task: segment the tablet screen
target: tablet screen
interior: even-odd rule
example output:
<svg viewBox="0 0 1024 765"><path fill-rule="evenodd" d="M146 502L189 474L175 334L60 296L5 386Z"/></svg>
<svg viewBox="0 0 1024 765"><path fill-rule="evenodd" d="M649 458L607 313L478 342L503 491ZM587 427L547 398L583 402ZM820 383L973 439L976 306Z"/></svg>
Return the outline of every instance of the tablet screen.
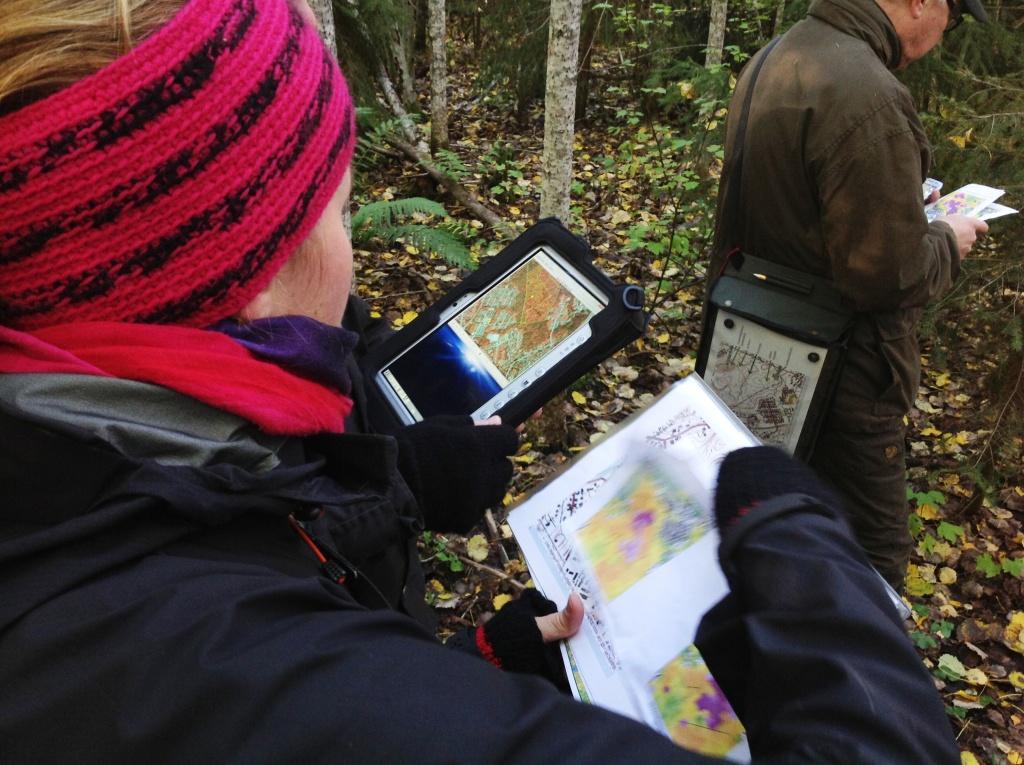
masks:
<svg viewBox="0 0 1024 765"><path fill-rule="evenodd" d="M492 285L459 308L413 346L381 370L380 379L386 394L407 416L408 423L439 414L469 414L483 420L540 377L560 359L589 338L588 322L607 302L600 292L558 255L541 246Z"/></svg>

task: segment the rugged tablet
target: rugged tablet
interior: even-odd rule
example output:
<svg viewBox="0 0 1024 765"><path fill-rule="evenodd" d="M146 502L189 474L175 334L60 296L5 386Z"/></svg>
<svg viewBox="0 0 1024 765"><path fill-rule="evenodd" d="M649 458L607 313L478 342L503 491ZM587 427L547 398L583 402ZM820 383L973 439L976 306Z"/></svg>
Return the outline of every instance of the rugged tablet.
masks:
<svg viewBox="0 0 1024 765"><path fill-rule="evenodd" d="M590 260L589 247L553 219L546 219L530 228L436 303L367 356L363 364L371 386L386 404L398 424L409 424L439 414L466 414L480 420L496 414L505 422L516 425L588 370L642 333L647 321L640 287L615 285Z"/></svg>

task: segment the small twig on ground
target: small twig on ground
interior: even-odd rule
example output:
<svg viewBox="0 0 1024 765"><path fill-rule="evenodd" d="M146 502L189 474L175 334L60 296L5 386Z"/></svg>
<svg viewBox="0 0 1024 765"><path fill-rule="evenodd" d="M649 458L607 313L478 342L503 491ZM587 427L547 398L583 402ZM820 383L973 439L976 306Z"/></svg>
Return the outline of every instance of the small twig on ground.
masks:
<svg viewBox="0 0 1024 765"><path fill-rule="evenodd" d="M491 510L487 509L484 514L484 518L491 536L495 540L499 540L499 531L495 519Z"/></svg>
<svg viewBox="0 0 1024 765"><path fill-rule="evenodd" d="M518 590L525 590L526 586L507 573L499 570L487 565L480 563L460 554L456 554L458 558L465 563L470 565L486 573L506 581Z"/></svg>

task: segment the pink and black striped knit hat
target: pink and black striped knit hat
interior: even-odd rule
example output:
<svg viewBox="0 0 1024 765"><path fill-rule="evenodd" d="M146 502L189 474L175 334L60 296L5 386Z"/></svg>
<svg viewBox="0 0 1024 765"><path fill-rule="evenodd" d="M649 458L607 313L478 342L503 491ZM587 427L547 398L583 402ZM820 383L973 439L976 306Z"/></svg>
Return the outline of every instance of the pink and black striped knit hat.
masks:
<svg viewBox="0 0 1024 765"><path fill-rule="evenodd" d="M314 30L286 0L189 0L170 22L130 52L94 74L62 90L0 118L0 324L26 330L67 323L102 320L204 326L238 312L263 289L312 229L342 180L355 145L354 113L344 77Z"/></svg>

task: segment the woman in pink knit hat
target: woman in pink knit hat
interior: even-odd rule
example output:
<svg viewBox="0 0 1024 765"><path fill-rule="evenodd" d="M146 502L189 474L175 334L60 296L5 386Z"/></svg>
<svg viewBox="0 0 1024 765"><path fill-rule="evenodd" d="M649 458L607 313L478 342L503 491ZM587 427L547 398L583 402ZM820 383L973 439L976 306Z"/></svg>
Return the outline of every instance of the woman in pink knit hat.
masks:
<svg viewBox="0 0 1024 765"><path fill-rule="evenodd" d="M0 747L5 759L50 760L69 746L90 757L260 753L269 738L284 752L301 750L302 725L281 731L282 720L307 714L274 697L281 683L301 685L310 643L334 633L339 651L361 650L360 630L396 630L436 650L415 543L420 529L467 531L504 494L518 437L506 426L473 427L470 418L433 418L388 437L371 434L355 352L367 338L342 327L352 279L352 250L341 219L350 191L356 117L344 77L318 37L308 5L280 0L11 0L0 8L0 474L0 569L5 574L0 609ZM535 665L545 655L540 632L553 605L532 596L507 623ZM350 322L365 331L365 308L352 299ZM157 714L144 711L154 688L165 688ZM501 652L481 635L481 649L499 664Z"/></svg>
<svg viewBox="0 0 1024 765"><path fill-rule="evenodd" d="M469 418L430 419L387 437L369 431L363 386L353 357L369 339L358 301L348 299L353 253L339 219L348 195L355 134L352 101L333 56L324 50L306 9L281 0L2 0L0 18L0 761L6 763L89 762L705 762L640 723L574 701L534 675L561 676L552 640L574 633L582 616L578 600L563 613L532 591L450 649L435 642L415 542L422 528L465 531L504 493L517 436L506 426L473 427ZM833 761L941 761L932 755L934 690L873 582L825 504L748 512L767 496L759 480L743 483L729 507L746 539L759 545L753 570L735 553L733 587L761 587L767 620L746 614L750 645L731 627L715 645L757 752L834 753ZM836 568L785 576L845 597L773 600L771 584L792 558ZM832 631L803 629L805 609L824 605ZM800 537L786 524L810 514L822 530ZM891 713L895 700L925 721L916 726ZM729 600L714 625L744 613ZM765 458L754 456L737 473L753 476ZM849 646L851 634L869 641L868 653ZM877 714L863 715L865 688ZM785 624L784 641L770 627Z"/></svg>

